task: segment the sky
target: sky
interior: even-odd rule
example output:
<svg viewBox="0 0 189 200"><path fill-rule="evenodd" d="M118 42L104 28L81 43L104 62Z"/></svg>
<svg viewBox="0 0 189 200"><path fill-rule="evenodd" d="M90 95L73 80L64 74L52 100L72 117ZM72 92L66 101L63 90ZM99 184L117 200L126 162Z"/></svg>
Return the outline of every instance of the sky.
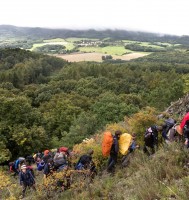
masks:
<svg viewBox="0 0 189 200"><path fill-rule="evenodd" d="M166 33L174 35L189 35L189 11L188 13L189 4L189 0L1 0L0 7L0 24L6 24L18 26L31 27L65 28L72 29L87 29L91 28L96 29L121 29L162 33Z"/></svg>

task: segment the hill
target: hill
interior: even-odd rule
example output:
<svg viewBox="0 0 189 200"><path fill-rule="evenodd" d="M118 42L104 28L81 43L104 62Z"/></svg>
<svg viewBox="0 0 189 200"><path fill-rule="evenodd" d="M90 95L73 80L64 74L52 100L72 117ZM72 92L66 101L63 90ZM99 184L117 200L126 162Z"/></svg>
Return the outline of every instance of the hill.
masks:
<svg viewBox="0 0 189 200"><path fill-rule="evenodd" d="M96 30L92 29L88 30L80 30L58 29L43 28L37 27L34 28L30 27L19 27L8 25L0 25L0 33L1 37L0 38L8 39L13 38L17 38L34 39L32 40L41 39L62 38L69 38L73 37L80 38L98 38L96 39L110 38L118 40L129 40L149 42L166 42L174 44L189 44L189 37L187 36L183 36L165 35L153 33L141 32L122 30Z"/></svg>
<svg viewBox="0 0 189 200"><path fill-rule="evenodd" d="M154 123L163 123L157 119L157 115L164 111L171 103L184 96L185 89L188 87L185 78L189 75L188 52L179 51L175 52L164 52L162 59L159 53L154 53L152 62L150 54L149 61L138 60L120 64L86 62L76 63L69 63L57 58L20 49L0 49L0 149L1 153L0 164L13 160L20 156L26 156L38 151L61 146L67 146L74 149L79 155L85 153L90 147L95 150L94 158L100 172L93 184L89 184L88 179L82 179L83 175L73 176L79 181L73 183L73 188L63 193L57 193L50 189L43 189L42 176L36 176L39 189L36 194L31 195L33 199L49 198L60 199L87 199L91 198L96 199L143 199L147 200L165 198L187 199L188 183L188 169L186 164L188 160L188 155L180 143L160 149L155 156L150 159L138 151L133 156L129 168L123 169L118 164L117 173L112 178L103 171L106 161L101 155L101 140L104 129L109 128L113 131L120 129L124 132L136 132L139 144L143 144L143 135L145 128ZM4 172L0 171L0 178L4 176L4 181L0 181L0 195L5 195L1 199L13 196L18 199L20 190L18 188L17 182ZM183 102L172 104L176 107L170 107L167 111L182 114L188 98L187 96ZM85 137L93 138L89 144L81 142ZM174 63L169 60L170 56L176 59ZM184 108L179 108L182 103Z"/></svg>
<svg viewBox="0 0 189 200"><path fill-rule="evenodd" d="M141 57L156 52L162 52L161 56L165 52L183 51L183 52L188 50L189 40L188 36L161 35L154 33L138 32L123 30L78 30L58 29L42 28L38 27L34 28L30 27L19 27L7 25L0 25L0 48L20 48L37 52L47 54L57 55L70 61L90 61L122 63L133 58ZM152 55L151 60L154 59Z"/></svg>
<svg viewBox="0 0 189 200"><path fill-rule="evenodd" d="M82 63L68 63L61 59L53 57L19 49L0 49L0 83L1 113L0 134L3 139L3 148L7 149L8 154L8 158L13 158L22 153L29 154L32 150L26 146L32 139L37 132L41 133L41 139L45 140L47 146L55 147L62 143L70 147L101 129L107 124L121 121L126 116L130 116L146 106L154 107L158 110L163 111L172 101L176 100L183 95L184 81L182 78L183 73L182 69L186 67L185 65L174 66L167 64L159 66L158 62L148 63L129 62L122 64L115 64L105 63L101 64L84 62ZM43 150L43 144L33 147L33 150ZM17 132L20 133L20 137L15 138ZM28 111L26 116L24 112L26 108ZM48 137L52 137L52 140L48 141ZM177 72L177 67L182 70ZM17 116L17 121L14 117ZM13 142L9 143L10 139Z"/></svg>

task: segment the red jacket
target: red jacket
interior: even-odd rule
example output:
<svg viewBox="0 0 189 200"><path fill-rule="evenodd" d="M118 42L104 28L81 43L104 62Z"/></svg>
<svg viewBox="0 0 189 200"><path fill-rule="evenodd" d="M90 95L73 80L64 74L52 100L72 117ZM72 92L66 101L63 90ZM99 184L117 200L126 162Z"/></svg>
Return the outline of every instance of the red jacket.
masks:
<svg viewBox="0 0 189 200"><path fill-rule="evenodd" d="M189 119L189 111L184 117L182 120L180 125L181 129L183 129L185 125L186 121L188 121Z"/></svg>

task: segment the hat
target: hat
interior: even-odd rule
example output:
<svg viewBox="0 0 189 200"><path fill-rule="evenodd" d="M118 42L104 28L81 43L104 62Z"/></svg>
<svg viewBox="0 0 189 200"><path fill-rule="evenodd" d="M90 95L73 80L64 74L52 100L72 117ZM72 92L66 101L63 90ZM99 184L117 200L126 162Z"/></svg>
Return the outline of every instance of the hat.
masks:
<svg viewBox="0 0 189 200"><path fill-rule="evenodd" d="M49 150L45 150L44 153L44 155L48 155L48 154L50 151Z"/></svg>
<svg viewBox="0 0 189 200"><path fill-rule="evenodd" d="M26 165L22 165L21 168L22 169L26 169L27 168Z"/></svg>

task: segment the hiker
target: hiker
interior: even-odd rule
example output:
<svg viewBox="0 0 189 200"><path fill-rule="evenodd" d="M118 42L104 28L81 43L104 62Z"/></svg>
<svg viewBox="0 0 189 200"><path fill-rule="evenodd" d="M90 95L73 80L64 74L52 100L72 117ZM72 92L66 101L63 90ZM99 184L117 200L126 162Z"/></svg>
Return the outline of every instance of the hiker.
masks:
<svg viewBox="0 0 189 200"><path fill-rule="evenodd" d="M165 142L169 141L169 139L167 135L169 131L176 123L177 122L173 119L171 118L167 118L169 119L165 120L165 122L162 126L163 130L162 131L162 137L164 138Z"/></svg>
<svg viewBox="0 0 189 200"><path fill-rule="evenodd" d="M119 150L119 145L118 141L120 137L120 135L123 133L119 130L117 130L116 132L115 130L115 135L113 137L113 143L111 147L110 154L110 156L108 160L108 164L107 169L108 172L113 172L115 169L115 164L117 163L117 159Z"/></svg>
<svg viewBox="0 0 189 200"><path fill-rule="evenodd" d="M42 159L46 164L51 157L50 152L49 150L45 150L44 153L44 157L43 155Z"/></svg>
<svg viewBox="0 0 189 200"><path fill-rule="evenodd" d="M78 161L75 167L76 170L88 169L90 165L90 164L92 161L92 156L94 152L92 149L90 149L87 154L81 156Z"/></svg>
<svg viewBox="0 0 189 200"><path fill-rule="evenodd" d="M167 139L164 141L168 144L172 143L170 142L178 141L179 138L177 134L176 127L177 125L176 124L170 129L169 130L167 134Z"/></svg>
<svg viewBox="0 0 189 200"><path fill-rule="evenodd" d="M180 127L184 136L185 140L185 145L188 149L189 147L189 108L187 108L186 113L182 120L180 124Z"/></svg>
<svg viewBox="0 0 189 200"><path fill-rule="evenodd" d="M16 161L12 162L9 162L9 171L15 173L13 175L14 177L18 175L19 173L19 168L15 168L15 163Z"/></svg>
<svg viewBox="0 0 189 200"><path fill-rule="evenodd" d="M55 154L53 160L54 158L54 161L59 157L60 153L60 151L58 147L57 150Z"/></svg>
<svg viewBox="0 0 189 200"><path fill-rule="evenodd" d="M33 155L33 158L36 163L37 161L37 160L41 159L43 157L42 154L43 153L38 152L37 153Z"/></svg>
<svg viewBox="0 0 189 200"><path fill-rule="evenodd" d="M12 169L14 173L13 177L14 175L14 177L19 174L20 170L20 166L23 164L25 164L25 158L24 157L20 157L16 160L15 160L12 166Z"/></svg>
<svg viewBox="0 0 189 200"><path fill-rule="evenodd" d="M62 151L63 152L58 152L59 151L58 149L56 154L55 153L54 162L54 169L56 170L60 170L58 171L65 169L67 169L68 165L66 152Z"/></svg>
<svg viewBox="0 0 189 200"><path fill-rule="evenodd" d="M26 197L25 196L25 194L27 187L31 187L35 190L36 190L35 185L35 181L33 176L30 170L28 168L28 171L26 165L22 165L21 168L21 170L19 174L20 184L21 185L23 189L22 190L22 198Z"/></svg>
<svg viewBox="0 0 189 200"><path fill-rule="evenodd" d="M136 137L137 137L136 133L133 133L132 136L132 140L131 144L129 148L129 153L132 153L135 149L139 148L139 144L138 146L136 142Z"/></svg>
<svg viewBox="0 0 189 200"><path fill-rule="evenodd" d="M51 175L53 174L53 159L51 158L49 159L48 160L45 164L44 169L44 174L46 178Z"/></svg>
<svg viewBox="0 0 189 200"><path fill-rule="evenodd" d="M34 156L29 155L27 156L26 157L26 163L28 163L28 165L34 164L35 162L35 161L33 157Z"/></svg>
<svg viewBox="0 0 189 200"><path fill-rule="evenodd" d="M75 167L75 170L89 170L89 175L91 179L91 182L93 178L94 180L95 175L97 175L96 165L95 164L92 159L92 156L94 152L92 149L90 149L87 154L81 156L78 161Z"/></svg>
<svg viewBox="0 0 189 200"><path fill-rule="evenodd" d="M154 125L150 127L146 130L144 137L144 147L143 149L144 153L148 154L149 156L155 153L155 148L158 148L158 132L161 131L162 131L162 126L158 126ZM150 148L150 152L149 150Z"/></svg>

